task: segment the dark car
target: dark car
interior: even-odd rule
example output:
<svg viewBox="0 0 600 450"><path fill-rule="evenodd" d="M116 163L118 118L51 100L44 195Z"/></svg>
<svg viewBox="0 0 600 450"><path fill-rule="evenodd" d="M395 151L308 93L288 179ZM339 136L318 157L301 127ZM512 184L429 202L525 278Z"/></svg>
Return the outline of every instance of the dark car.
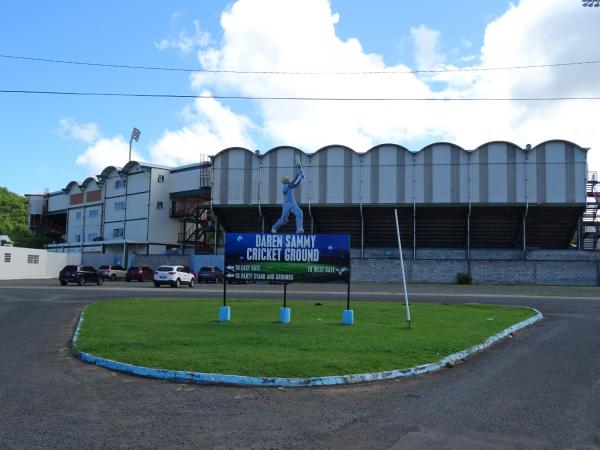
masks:
<svg viewBox="0 0 600 450"><path fill-rule="evenodd" d="M219 267L215 266L206 266L199 269L197 276L197 282L211 282L215 283L223 281L223 275Z"/></svg>
<svg viewBox="0 0 600 450"><path fill-rule="evenodd" d="M154 274L154 270L147 266L131 266L127 271L125 278L127 282L132 280L136 280L141 282L145 280L153 280Z"/></svg>
<svg viewBox="0 0 600 450"><path fill-rule="evenodd" d="M89 282L95 283L100 286L103 282L103 277L94 267L90 266L67 265L60 271L59 276L60 284L64 286L68 283L75 283L80 285L84 285Z"/></svg>

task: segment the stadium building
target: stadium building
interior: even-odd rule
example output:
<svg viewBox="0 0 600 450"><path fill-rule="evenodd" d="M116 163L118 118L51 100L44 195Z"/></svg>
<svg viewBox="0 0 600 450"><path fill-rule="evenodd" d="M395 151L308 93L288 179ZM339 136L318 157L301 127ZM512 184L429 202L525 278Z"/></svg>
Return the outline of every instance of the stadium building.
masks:
<svg viewBox="0 0 600 450"><path fill-rule="evenodd" d="M200 254L222 254L222 232L268 232L280 214L283 198L280 177L294 175L297 158L301 161L306 176L294 194L304 213L304 230L308 233L349 234L351 238L353 279L397 280L398 247L394 212L397 208L404 256L409 259L408 274L410 281L454 281L458 272L472 272L475 282L562 282L551 269L558 260L569 274L576 271L574 284L598 284L596 253L582 250L597 248L595 178L588 182L585 148L561 139L522 148L509 142L490 142L470 151L450 143L435 143L415 152L394 144L379 145L362 154L343 146L331 145L309 154L293 147L276 147L263 154L242 148L227 148L203 163L171 168L132 161L122 168L107 167L101 174L80 184L73 182L60 191L30 197L30 224L38 230L54 234L58 243L48 247L57 251L78 251L106 261L118 257L130 263L132 253L140 257ZM279 232L295 231L290 221ZM581 263L578 269L571 263Z"/></svg>

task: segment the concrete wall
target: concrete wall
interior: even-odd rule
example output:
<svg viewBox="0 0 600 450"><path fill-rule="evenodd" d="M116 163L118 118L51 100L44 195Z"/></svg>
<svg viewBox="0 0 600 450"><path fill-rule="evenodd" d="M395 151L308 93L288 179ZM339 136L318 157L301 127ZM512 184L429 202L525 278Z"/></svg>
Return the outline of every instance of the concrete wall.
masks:
<svg viewBox="0 0 600 450"><path fill-rule="evenodd" d="M600 286L600 255L596 252L561 251L552 252L548 251L530 252L525 262L509 252L480 251L470 262L463 258L458 258L460 251L437 251L437 259L405 259L406 278L409 283L456 283L457 273L466 273L470 271L474 284L539 285L567 285ZM351 275L354 281L401 282L401 266L398 258L352 258ZM430 258L436 255L436 251L430 250L426 256Z"/></svg>
<svg viewBox="0 0 600 450"><path fill-rule="evenodd" d="M488 284L575 285L600 286L600 252L560 251L537 251L529 252L526 261L520 259L520 252L502 251L485 251L473 252L470 263L463 257L464 251L440 250L418 251L418 260L405 259L407 281L411 283L456 283L456 275L460 272L468 272L469 268L475 284ZM55 253L44 250L13 247L0 247L0 279L16 279L55 278L63 267L68 264L88 264L96 267L102 264L114 264L113 255L105 254ZM399 258L351 258L351 273L353 281L401 282L401 268ZM136 255L136 264L149 266L154 268L164 264L189 265L195 271L206 265L215 265L223 269L223 255ZM6 254L10 254L10 262L5 262ZM37 255L37 264L34 258L27 257Z"/></svg>
<svg viewBox="0 0 600 450"><path fill-rule="evenodd" d="M0 279L24 279L47 278L58 278L59 271L66 265L71 264L81 264L81 253L55 253L40 249L34 249L15 247L0 247Z"/></svg>
<svg viewBox="0 0 600 450"><path fill-rule="evenodd" d="M486 250L474 251L470 263L465 258L465 252L460 250L420 250L417 255L417 260L405 259L406 276L409 283L456 283L456 274L469 272L469 265L474 284L541 285L569 285L600 286L600 252L572 251L533 251L528 253L527 260L521 260L521 253L517 251L506 251ZM351 258L351 271L352 281L363 282L401 282L401 265L397 256L392 258ZM164 255L137 255L136 264L157 267L162 264L180 264L189 265L195 271L205 265L215 265L223 269L223 255L215 255L170 256Z"/></svg>
<svg viewBox="0 0 600 450"><path fill-rule="evenodd" d="M136 255L136 265L141 265L148 266L155 269L161 265L190 265L190 255L162 255Z"/></svg>
<svg viewBox="0 0 600 450"><path fill-rule="evenodd" d="M113 254L91 253L84 253L82 256L82 264L92 266L97 268L101 265L113 265L120 264L122 258L122 254L118 255Z"/></svg>

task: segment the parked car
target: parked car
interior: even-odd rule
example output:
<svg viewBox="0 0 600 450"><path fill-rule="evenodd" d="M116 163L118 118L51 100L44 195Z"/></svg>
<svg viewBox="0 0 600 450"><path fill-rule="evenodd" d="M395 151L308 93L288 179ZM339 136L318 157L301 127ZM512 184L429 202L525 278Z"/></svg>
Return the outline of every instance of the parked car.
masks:
<svg viewBox="0 0 600 450"><path fill-rule="evenodd" d="M211 282L215 283L219 282L223 282L223 274L218 266L206 266L199 269L197 276L198 282Z"/></svg>
<svg viewBox="0 0 600 450"><path fill-rule="evenodd" d="M122 279L126 277L126 272L122 266L118 265L101 265L98 270L104 279L108 279L112 281L116 281L118 279Z"/></svg>
<svg viewBox="0 0 600 450"><path fill-rule="evenodd" d="M170 265L159 266L154 275L154 283L155 287L159 287L163 284L167 284L177 288L181 286L181 284L187 284L191 287L193 287L196 279L192 270L188 266Z"/></svg>
<svg viewBox="0 0 600 450"><path fill-rule="evenodd" d="M127 271L125 278L127 282L132 280L136 280L141 282L145 280L153 280L154 276L154 270L147 266L131 266Z"/></svg>
<svg viewBox="0 0 600 450"><path fill-rule="evenodd" d="M84 285L89 282L93 282L100 286L103 282L103 277L93 266L89 266L66 265L59 273L59 283L64 286L68 283L75 283L80 285Z"/></svg>

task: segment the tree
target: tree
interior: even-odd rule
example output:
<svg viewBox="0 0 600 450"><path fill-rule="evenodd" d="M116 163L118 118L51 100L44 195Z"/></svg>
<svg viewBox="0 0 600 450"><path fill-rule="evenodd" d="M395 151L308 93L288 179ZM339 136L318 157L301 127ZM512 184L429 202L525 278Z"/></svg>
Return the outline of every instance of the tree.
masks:
<svg viewBox="0 0 600 450"><path fill-rule="evenodd" d="M31 232L28 227L28 207L26 198L10 191L6 188L0 186L0 234L4 234L9 236L16 246L34 248L43 248L49 242L47 238L39 234Z"/></svg>

